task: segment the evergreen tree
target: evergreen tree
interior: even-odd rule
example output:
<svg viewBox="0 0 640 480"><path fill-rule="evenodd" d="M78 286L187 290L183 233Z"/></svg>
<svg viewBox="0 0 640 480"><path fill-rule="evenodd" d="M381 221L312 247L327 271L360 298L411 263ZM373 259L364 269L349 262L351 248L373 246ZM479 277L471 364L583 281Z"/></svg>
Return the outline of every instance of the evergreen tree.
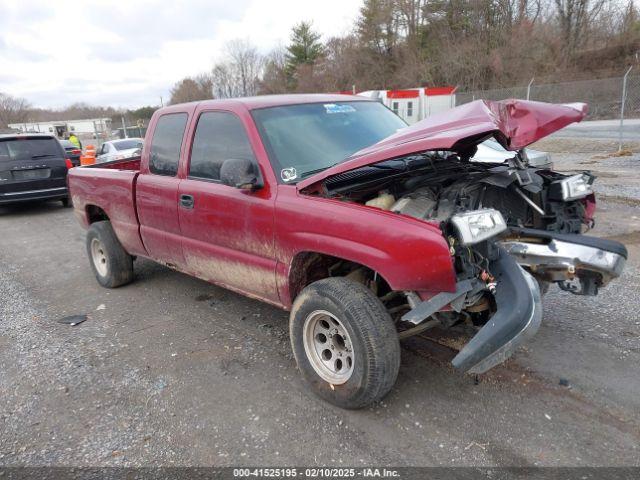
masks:
<svg viewBox="0 0 640 480"><path fill-rule="evenodd" d="M324 53L324 48L320 40L320 35L312 30L312 23L303 21L292 28L292 33L290 43L287 47L286 62L286 66L287 72L290 77L294 76L296 71L300 66L305 65L313 66Z"/></svg>

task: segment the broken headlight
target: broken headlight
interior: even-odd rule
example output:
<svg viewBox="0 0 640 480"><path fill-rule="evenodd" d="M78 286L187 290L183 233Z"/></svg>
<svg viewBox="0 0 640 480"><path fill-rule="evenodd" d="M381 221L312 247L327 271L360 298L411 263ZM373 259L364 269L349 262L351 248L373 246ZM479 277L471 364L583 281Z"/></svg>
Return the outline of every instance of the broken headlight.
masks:
<svg viewBox="0 0 640 480"><path fill-rule="evenodd" d="M460 242L464 245L472 245L481 242L498 234L506 230L507 226L502 214L498 211L493 209L484 209L474 211L466 212L454 215L451 219L451 222L457 231Z"/></svg>
<svg viewBox="0 0 640 480"><path fill-rule="evenodd" d="M552 183L549 196L559 200L560 198L564 201L570 201L579 199L587 196L593 193L592 183L594 178L590 175L584 173L571 176L559 181Z"/></svg>

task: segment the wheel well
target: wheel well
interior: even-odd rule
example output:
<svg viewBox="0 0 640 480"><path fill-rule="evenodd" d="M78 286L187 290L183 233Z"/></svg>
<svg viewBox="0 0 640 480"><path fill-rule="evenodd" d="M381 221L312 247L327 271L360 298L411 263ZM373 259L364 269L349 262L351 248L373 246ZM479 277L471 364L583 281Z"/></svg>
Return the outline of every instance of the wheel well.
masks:
<svg viewBox="0 0 640 480"><path fill-rule="evenodd" d="M292 303L299 293L308 285L320 279L332 277L346 277L363 284L372 289L378 296L391 290L387 281L380 275L372 269L364 265L337 257L315 252L300 252L293 258L289 272L289 289Z"/></svg>
<svg viewBox="0 0 640 480"><path fill-rule="evenodd" d="M109 219L105 211L99 207L94 205L88 205L86 208L88 223L92 224L96 222L105 220L109 220Z"/></svg>

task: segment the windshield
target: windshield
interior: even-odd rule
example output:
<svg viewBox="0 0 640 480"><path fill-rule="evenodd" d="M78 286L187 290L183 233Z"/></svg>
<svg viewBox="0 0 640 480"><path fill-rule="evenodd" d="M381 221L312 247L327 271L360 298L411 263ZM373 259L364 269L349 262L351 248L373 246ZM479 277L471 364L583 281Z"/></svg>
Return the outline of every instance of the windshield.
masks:
<svg viewBox="0 0 640 480"><path fill-rule="evenodd" d="M62 155L58 141L53 138L17 138L17 139L5 141L0 141L0 162L5 161L10 161L30 160L35 158L56 157L61 157Z"/></svg>
<svg viewBox="0 0 640 480"><path fill-rule="evenodd" d="M294 183L305 177L341 162L354 153L383 139L408 125L379 102L346 102L292 105L253 110L252 114L277 174L283 182Z"/></svg>
<svg viewBox="0 0 640 480"><path fill-rule="evenodd" d="M131 149L140 148L141 149L143 144L142 140L137 140L131 139L133 140L125 140L113 143L114 147L119 151Z"/></svg>

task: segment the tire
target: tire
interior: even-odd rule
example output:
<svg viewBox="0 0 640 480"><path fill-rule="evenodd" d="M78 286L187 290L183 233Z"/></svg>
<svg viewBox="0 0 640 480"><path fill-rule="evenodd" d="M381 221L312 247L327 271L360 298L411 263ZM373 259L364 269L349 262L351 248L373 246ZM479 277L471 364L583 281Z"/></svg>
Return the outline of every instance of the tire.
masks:
<svg viewBox="0 0 640 480"><path fill-rule="evenodd" d="M290 317L290 336L294 355L299 369L305 381L317 395L329 402L342 408L353 409L361 408L381 399L389 392L396 380L400 364L400 347L397 332L393 321L379 299L365 286L345 278L337 277L320 280L306 287L295 300ZM329 327L328 331L322 323L323 319ZM322 334L327 342L322 344Z"/></svg>
<svg viewBox="0 0 640 480"><path fill-rule="evenodd" d="M116 236L109 221L100 221L92 224L88 231L86 239L86 245L91 267L98 281L103 287L110 288L115 288L131 282L134 276L133 271L133 259L123 248Z"/></svg>
<svg viewBox="0 0 640 480"><path fill-rule="evenodd" d="M69 208L73 206L72 203L70 196L65 198L61 199L62 206L65 208Z"/></svg>

